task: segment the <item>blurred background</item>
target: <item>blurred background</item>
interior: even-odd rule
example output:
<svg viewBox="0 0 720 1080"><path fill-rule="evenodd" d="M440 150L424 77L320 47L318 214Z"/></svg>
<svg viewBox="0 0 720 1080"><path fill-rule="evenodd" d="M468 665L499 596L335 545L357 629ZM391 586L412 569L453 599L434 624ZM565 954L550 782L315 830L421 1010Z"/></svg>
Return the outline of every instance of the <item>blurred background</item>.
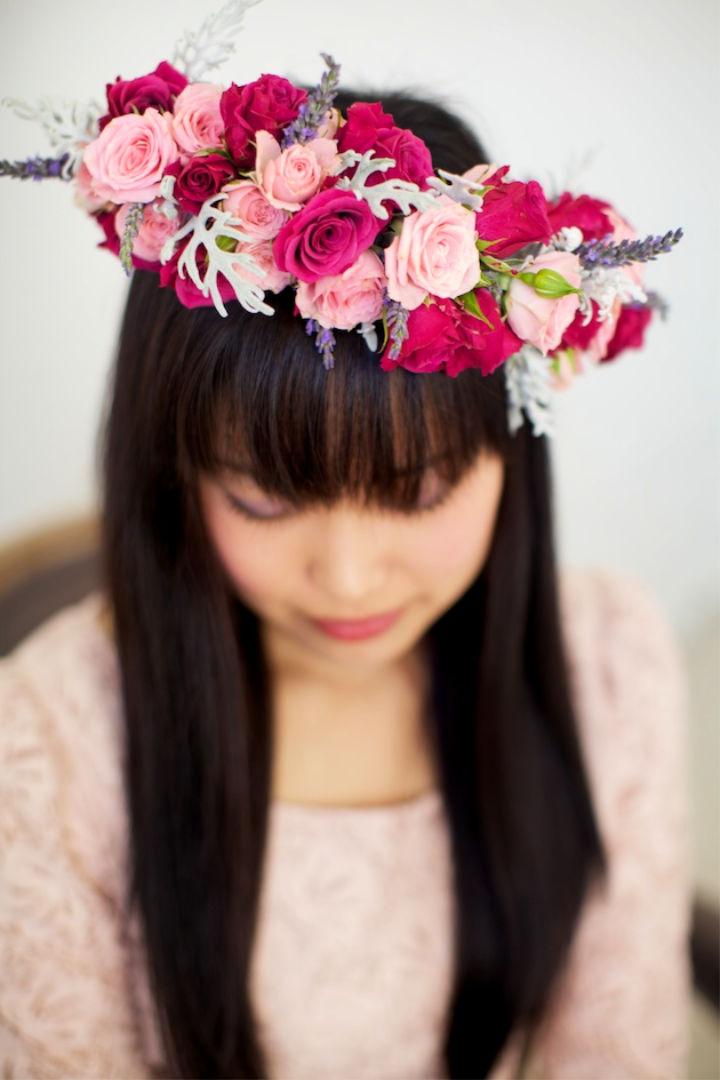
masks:
<svg viewBox="0 0 720 1080"><path fill-rule="evenodd" d="M715 0L606 0L602 3L525 0L459 0L444 6L425 0L367 0L357 5L267 0L247 11L235 56L211 78L244 83L270 71L313 84L323 71L322 50L341 63L343 85L372 90L404 87L439 96L475 127L495 163L510 163L516 178L537 177L551 194L569 187L609 199L642 235L682 227L686 235L674 251L649 264L646 282L670 303L668 322L653 321L645 347L591 373L558 398L559 431L553 447L560 556L564 563L599 564L633 575L651 587L668 614L687 663L695 846L694 863L698 895L717 902L719 876L718 803L720 469L717 271L710 257L719 244L717 119L720 7ZM92 536L96 502L95 439L127 283L117 258L96 248L101 230L72 203L70 189L60 182L4 181L0 213L5 258L0 267L3 318L0 324L0 589L33 568L39 576L29 607L40 613L50 587L41 573L48 550L70 559ZM143 75L169 56L182 30L194 28L220 5L203 0L62 0L0 0L0 98L102 100L106 81ZM39 125L0 108L0 157L12 160L50 151ZM694 1020L693 1077L718 1077L716 1015L699 1000Z"/></svg>

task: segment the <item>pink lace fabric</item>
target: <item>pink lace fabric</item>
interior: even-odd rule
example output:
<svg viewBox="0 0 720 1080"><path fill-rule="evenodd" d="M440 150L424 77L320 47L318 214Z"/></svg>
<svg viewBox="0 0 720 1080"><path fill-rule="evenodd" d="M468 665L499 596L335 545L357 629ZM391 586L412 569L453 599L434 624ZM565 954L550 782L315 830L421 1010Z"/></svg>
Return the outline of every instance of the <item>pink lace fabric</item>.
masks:
<svg viewBox="0 0 720 1080"><path fill-rule="evenodd" d="M120 774L121 712L116 654L98 619L102 596L96 592L50 618L0 663L0 1072L3 1077L148 1078L162 1073L163 1061L136 926L124 935L120 915L126 882L127 821ZM675 1080L686 1075L691 977L688 947L691 891L685 676L677 645L662 607L641 583L607 570L564 569L561 579L561 607L583 744L599 819L611 859L609 890L589 896L549 1009L523 1066L523 1077L573 1080L660 1077ZM322 807L273 802L260 916L251 972L251 992L272 1076L285 1080L446 1078L439 1048L452 980L449 840L440 793L433 790L405 803L367 808ZM491 1080L519 1077L523 1033L514 1033L491 1073Z"/></svg>

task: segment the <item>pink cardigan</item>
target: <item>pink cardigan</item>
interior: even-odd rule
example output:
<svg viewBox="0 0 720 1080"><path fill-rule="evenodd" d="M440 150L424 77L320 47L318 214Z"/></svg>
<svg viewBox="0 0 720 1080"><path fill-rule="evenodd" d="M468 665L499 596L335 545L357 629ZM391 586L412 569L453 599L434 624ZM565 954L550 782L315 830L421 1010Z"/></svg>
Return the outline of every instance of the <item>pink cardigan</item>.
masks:
<svg viewBox="0 0 720 1080"><path fill-rule="evenodd" d="M97 619L102 596L97 592L51 617L0 663L0 1076L150 1078L163 1063L136 928L124 939L119 917L126 872L127 823L119 768L121 721L117 664L112 642ZM609 893L588 897L565 970L523 1076L573 1080L686 1076L691 978L688 948L691 893L686 694L681 658L664 611L644 585L606 570L564 569L561 578L561 607L582 736L600 824L612 858ZM445 1078L439 1046L451 980L451 906L448 836L438 791L392 806L344 808L273 802L267 868L251 974L251 990L272 1077L288 1080ZM493 1080L517 1076L522 1033L515 1031L491 1074Z"/></svg>

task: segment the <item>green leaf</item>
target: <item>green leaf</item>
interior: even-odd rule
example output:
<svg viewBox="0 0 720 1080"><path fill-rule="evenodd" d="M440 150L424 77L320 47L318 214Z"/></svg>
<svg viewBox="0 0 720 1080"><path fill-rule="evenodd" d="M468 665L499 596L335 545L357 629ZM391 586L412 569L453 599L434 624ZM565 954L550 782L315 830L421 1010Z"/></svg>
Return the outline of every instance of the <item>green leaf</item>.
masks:
<svg viewBox="0 0 720 1080"><path fill-rule="evenodd" d="M235 251L237 242L234 238L224 235L220 235L216 237L216 244L219 249L230 252Z"/></svg>
<svg viewBox="0 0 720 1080"><path fill-rule="evenodd" d="M460 303L467 312L478 318L489 327L492 329L493 325L481 309L474 288L466 293L456 297L456 301Z"/></svg>
<svg viewBox="0 0 720 1080"><path fill-rule="evenodd" d="M389 336L389 330L386 313L383 311L382 317L383 329L383 339L382 343L380 347L380 353L384 352Z"/></svg>
<svg viewBox="0 0 720 1080"><path fill-rule="evenodd" d="M476 248L481 252L485 250L497 241L491 240L484 240L478 237L477 236L475 243Z"/></svg>
<svg viewBox="0 0 720 1080"><path fill-rule="evenodd" d="M493 256L486 254L480 254L480 261L492 270L496 270L505 273L512 273L512 267L506 262Z"/></svg>

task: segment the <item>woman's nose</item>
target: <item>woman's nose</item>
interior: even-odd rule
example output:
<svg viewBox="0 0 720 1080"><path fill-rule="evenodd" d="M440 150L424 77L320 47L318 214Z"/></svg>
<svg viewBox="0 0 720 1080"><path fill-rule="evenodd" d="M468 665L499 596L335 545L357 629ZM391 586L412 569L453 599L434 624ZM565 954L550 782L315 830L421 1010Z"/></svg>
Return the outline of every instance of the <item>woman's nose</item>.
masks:
<svg viewBox="0 0 720 1080"><path fill-rule="evenodd" d="M319 523L310 559L309 572L314 585L325 595L329 616L348 617L370 615L382 610L382 593L386 580L385 558L383 553L380 531L370 515L354 509L333 508Z"/></svg>

